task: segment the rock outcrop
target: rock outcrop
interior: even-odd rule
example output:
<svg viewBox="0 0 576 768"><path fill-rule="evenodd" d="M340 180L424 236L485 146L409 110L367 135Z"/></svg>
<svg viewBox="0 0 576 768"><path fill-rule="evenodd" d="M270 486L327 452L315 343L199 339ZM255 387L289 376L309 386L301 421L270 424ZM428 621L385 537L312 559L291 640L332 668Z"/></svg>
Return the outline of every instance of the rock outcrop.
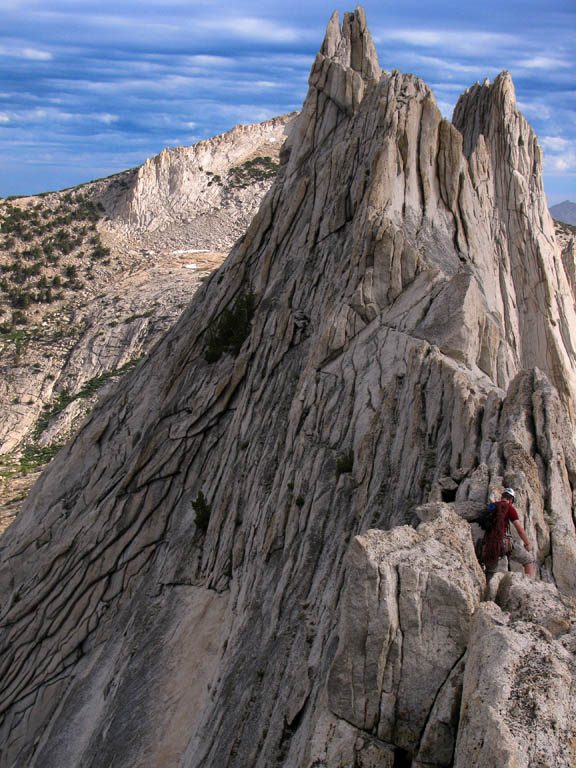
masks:
<svg viewBox="0 0 576 768"><path fill-rule="evenodd" d="M512 84L507 74L466 92L457 108L454 126L442 119L429 89L414 76L380 71L361 8L339 23L335 15L312 68L307 99L281 155L283 168L243 239L154 351L97 408L39 482L21 514L3 538L1 649L0 737L5 746L1 766L138 766L312 768L353 760L360 766L438 766L480 764L500 768L493 742L503 734L516 750L504 765L529 766L533 758L550 767L569 743L574 698L568 601L576 586L574 395L574 303L541 189L541 158L535 136L514 105ZM452 513L487 501L503 484L515 486L524 523L534 543L544 598L554 603L554 618L530 603L521 575L498 585L497 602L482 602L484 586L467 525ZM536 659L543 667L533 710L524 705ZM529 734L536 712L549 717L537 736ZM474 734L475 715L486 716L484 742ZM504 693L492 694L499 666L506 675ZM510 668L517 652L526 652L526 664ZM491 647L501 656L488 666Z"/></svg>
<svg viewBox="0 0 576 768"><path fill-rule="evenodd" d="M465 768L472 766L572 766L574 758L574 688L576 670L573 653L576 636L574 624L576 603L549 584L536 584L517 574L499 574L491 585L492 601L484 601L484 577L471 550L470 529L448 505L437 504L432 517L430 508L416 510L419 515L432 518L415 528L403 526L388 532L372 530L353 540L339 626L339 645L328 681L327 691L304 764L326 767L341 764L391 767L401 765Z"/></svg>
<svg viewBox="0 0 576 768"><path fill-rule="evenodd" d="M576 603L562 596L550 585L535 585L516 575L508 574L502 580L494 602L482 603L473 619L463 683L462 702L454 764L458 768L492 765L504 768L515 766L572 766L576 757L574 684L576 669L574 658L576 634L574 624Z"/></svg>
<svg viewBox="0 0 576 768"><path fill-rule="evenodd" d="M225 134L199 142L192 146L169 149L146 161L137 171L129 186L121 196L114 196L114 186L104 188L99 195L111 216L110 227L132 238L139 237L149 243L166 244L167 240L185 242L190 248L228 251L237 239L244 233L277 171L279 153L295 117L294 113L256 124L238 125Z"/></svg>
<svg viewBox="0 0 576 768"><path fill-rule="evenodd" d="M354 539L348 569L348 588L343 599L340 644L328 681L328 707L333 714L363 732L373 735L390 754L396 748L414 756L418 762L436 765L451 765L457 736L464 660L473 617L479 606L485 586L484 577L474 555L469 526L447 509L432 522L422 523L417 530L408 526L401 526L386 534L373 530Z"/></svg>

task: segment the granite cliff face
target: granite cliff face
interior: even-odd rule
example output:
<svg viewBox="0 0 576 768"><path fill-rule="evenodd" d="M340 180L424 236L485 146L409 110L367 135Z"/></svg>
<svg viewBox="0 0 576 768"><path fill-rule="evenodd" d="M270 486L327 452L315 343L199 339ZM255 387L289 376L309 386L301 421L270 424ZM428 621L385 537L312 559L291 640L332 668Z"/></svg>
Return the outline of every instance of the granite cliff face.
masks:
<svg viewBox="0 0 576 768"><path fill-rule="evenodd" d="M282 153L282 170L246 234L161 343L97 409L39 482L21 515L2 538L2 631L1 766L293 767L354 766L570 766L574 744L574 593L576 586L574 395L574 299L541 190L541 154L534 134L515 106L512 82L506 73L463 94L451 124L442 119L429 89L414 76L380 70L361 8L340 22L335 14L311 71L309 94ZM462 520L504 486L512 484L538 559L539 583L511 573L487 585L474 557L471 527Z"/></svg>

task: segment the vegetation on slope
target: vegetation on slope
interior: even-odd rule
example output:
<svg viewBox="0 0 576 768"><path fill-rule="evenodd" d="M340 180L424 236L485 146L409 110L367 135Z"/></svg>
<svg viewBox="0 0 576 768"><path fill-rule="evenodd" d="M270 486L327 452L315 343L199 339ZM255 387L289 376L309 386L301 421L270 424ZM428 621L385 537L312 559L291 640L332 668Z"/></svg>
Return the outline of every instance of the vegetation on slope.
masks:
<svg viewBox="0 0 576 768"><path fill-rule="evenodd" d="M243 188L257 182L267 180L277 175L280 166L278 162L271 157L267 156L265 157L259 156L246 162L239 166L231 168L228 174L229 181L232 186L238 188Z"/></svg>
<svg viewBox="0 0 576 768"><path fill-rule="evenodd" d="M102 206L97 206L83 194L76 192L60 197L55 205L35 198L27 204L15 205L7 200L0 208L0 312L2 318L0 333L9 334L17 327L28 323L28 310L36 304L48 304L66 299L69 295L84 288L85 284L81 278L92 280L92 265L99 260L106 260L111 253L102 243L95 225L104 212Z"/></svg>

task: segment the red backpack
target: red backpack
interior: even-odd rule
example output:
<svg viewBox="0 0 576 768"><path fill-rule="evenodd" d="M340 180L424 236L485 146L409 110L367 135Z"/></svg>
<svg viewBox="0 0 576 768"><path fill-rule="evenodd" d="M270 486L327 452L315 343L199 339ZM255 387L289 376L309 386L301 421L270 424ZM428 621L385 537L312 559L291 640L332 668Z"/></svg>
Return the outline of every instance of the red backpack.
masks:
<svg viewBox="0 0 576 768"><path fill-rule="evenodd" d="M482 558L485 563L491 563L495 562L499 559L510 554L512 549L512 542L509 529L508 510L511 505L508 501L501 500L493 504L494 509L492 513L490 524L486 529L483 541L483 551Z"/></svg>

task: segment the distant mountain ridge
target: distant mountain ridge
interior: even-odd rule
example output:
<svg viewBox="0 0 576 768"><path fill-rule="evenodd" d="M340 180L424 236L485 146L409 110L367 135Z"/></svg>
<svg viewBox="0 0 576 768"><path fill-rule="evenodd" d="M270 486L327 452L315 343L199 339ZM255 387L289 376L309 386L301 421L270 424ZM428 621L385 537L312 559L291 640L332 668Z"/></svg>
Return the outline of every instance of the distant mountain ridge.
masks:
<svg viewBox="0 0 576 768"><path fill-rule="evenodd" d="M576 225L576 203L566 200L549 208L549 210L554 219L570 225Z"/></svg>
<svg viewBox="0 0 576 768"><path fill-rule="evenodd" d="M110 228L130 238L141 237L154 246L165 245L167 238L193 248L213 248L226 252L246 230L272 180L278 171L280 152L296 113L276 117L261 123L236 126L226 133L200 142L190 147L168 148L139 167L119 195L116 188L103 189L99 198L110 218Z"/></svg>

